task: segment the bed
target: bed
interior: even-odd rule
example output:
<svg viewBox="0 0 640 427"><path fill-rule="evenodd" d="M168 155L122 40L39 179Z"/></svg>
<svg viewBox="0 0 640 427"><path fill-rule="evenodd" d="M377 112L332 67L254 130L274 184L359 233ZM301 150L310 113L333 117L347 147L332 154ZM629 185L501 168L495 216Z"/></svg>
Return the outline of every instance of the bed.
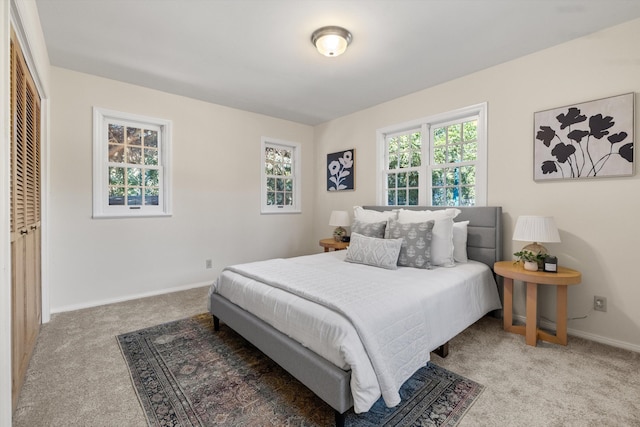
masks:
<svg viewBox="0 0 640 427"><path fill-rule="evenodd" d="M345 251L325 253L285 260L275 260L227 267L209 292L209 308L217 331L221 320L285 369L334 409L338 426L344 425L344 413L351 408L361 412L381 395L389 407L397 404L392 389L429 360L429 352L439 349L445 355L448 341L487 313L500 308L500 300L491 267L502 258L501 207L463 207L453 221L466 224L466 253L469 261L450 268L438 267L428 270L407 267L389 270L344 261L349 254ZM397 278L402 285L415 288L415 274L429 274L431 284L428 292L421 287L425 300L406 301L404 288L392 287L404 291L387 294L387 298L398 299L400 304L419 304L409 311L421 314L399 321L378 315L368 320L361 319L369 309L363 308L363 313L350 313L361 305L347 302L354 296L344 296L346 302L328 303L331 308L321 307L326 293L359 287L359 294L375 295L389 292L387 284ZM402 335L401 345L370 349L384 334L394 341ZM320 324L318 319L344 324L339 333ZM383 206L364 206L367 212L388 212L399 208ZM439 207L401 207L407 211L443 210ZM349 288L336 284L339 277L347 278ZM288 288L298 284L305 289L295 290ZM313 334L322 329L322 339ZM387 361L391 362L393 369L386 370ZM394 355L378 354L387 352L390 347ZM388 316L396 316L390 308Z"/></svg>

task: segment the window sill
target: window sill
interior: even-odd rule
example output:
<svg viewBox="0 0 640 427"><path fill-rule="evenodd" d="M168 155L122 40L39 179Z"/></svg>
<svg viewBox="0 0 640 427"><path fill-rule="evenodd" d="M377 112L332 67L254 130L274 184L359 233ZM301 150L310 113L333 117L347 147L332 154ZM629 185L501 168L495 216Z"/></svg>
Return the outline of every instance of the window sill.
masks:
<svg viewBox="0 0 640 427"><path fill-rule="evenodd" d="M295 209L297 210L261 210L261 215L268 215L277 214L275 215L282 214L299 214L303 212L299 209Z"/></svg>
<svg viewBox="0 0 640 427"><path fill-rule="evenodd" d="M140 218L163 217L171 217L173 213L159 213L145 212L147 213L131 214L93 214L92 219L105 219L126 218Z"/></svg>

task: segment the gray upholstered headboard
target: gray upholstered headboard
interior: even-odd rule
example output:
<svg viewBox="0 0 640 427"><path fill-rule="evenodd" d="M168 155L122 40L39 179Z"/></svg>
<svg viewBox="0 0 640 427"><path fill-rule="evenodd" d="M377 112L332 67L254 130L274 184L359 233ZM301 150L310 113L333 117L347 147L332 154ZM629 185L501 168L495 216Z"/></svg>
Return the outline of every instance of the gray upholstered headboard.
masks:
<svg viewBox="0 0 640 427"><path fill-rule="evenodd" d="M495 262L502 260L502 207L455 207L462 211L453 221L469 221L468 230L467 250L469 258L486 264L492 269ZM381 211L397 209L420 210L440 210L448 208L446 207L416 206L362 206L366 209Z"/></svg>

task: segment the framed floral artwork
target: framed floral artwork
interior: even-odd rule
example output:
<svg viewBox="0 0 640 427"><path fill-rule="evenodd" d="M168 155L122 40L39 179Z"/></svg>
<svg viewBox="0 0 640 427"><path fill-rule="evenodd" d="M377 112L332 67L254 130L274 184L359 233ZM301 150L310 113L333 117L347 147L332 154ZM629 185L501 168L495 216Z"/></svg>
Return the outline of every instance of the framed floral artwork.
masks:
<svg viewBox="0 0 640 427"><path fill-rule="evenodd" d="M327 154L327 191L355 190L355 149L351 149L349 150Z"/></svg>
<svg viewBox="0 0 640 427"><path fill-rule="evenodd" d="M603 177L630 176L634 174L634 93L630 93L534 113L534 181L548 180L592 178Z"/></svg>

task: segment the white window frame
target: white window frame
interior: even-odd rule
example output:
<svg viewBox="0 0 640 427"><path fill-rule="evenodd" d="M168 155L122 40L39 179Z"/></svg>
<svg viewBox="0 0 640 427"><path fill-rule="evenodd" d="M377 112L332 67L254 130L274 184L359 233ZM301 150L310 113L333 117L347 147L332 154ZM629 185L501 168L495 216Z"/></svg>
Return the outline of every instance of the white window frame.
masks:
<svg viewBox="0 0 640 427"><path fill-rule="evenodd" d="M301 189L302 185L301 172L301 143L293 142L267 137L261 137L260 165L261 175L261 214L277 214L298 213L302 213ZM267 176L265 165L265 148L270 147L284 148L292 151L292 166L291 177L293 180L293 205L267 205Z"/></svg>
<svg viewBox="0 0 640 427"><path fill-rule="evenodd" d="M488 168L487 143L487 103L484 102L448 112L426 117L411 121L382 128L376 131L377 149L377 164L378 178L376 182L376 197L378 205L387 205L387 178L388 152L386 144L386 137L418 130L422 133L422 163L420 167L419 198L419 205L432 205L431 176L433 165L433 141L432 129L456 122L477 118L478 123L477 132L477 142L478 148L476 165L476 201L475 206L487 206Z"/></svg>
<svg viewBox="0 0 640 427"><path fill-rule="evenodd" d="M171 152L172 122L168 120L121 112L102 108L93 107L93 218L117 218L171 216ZM158 130L158 160L160 183L159 205L128 206L124 205L109 205L109 151L108 128L109 123L116 123L134 127L151 128Z"/></svg>

